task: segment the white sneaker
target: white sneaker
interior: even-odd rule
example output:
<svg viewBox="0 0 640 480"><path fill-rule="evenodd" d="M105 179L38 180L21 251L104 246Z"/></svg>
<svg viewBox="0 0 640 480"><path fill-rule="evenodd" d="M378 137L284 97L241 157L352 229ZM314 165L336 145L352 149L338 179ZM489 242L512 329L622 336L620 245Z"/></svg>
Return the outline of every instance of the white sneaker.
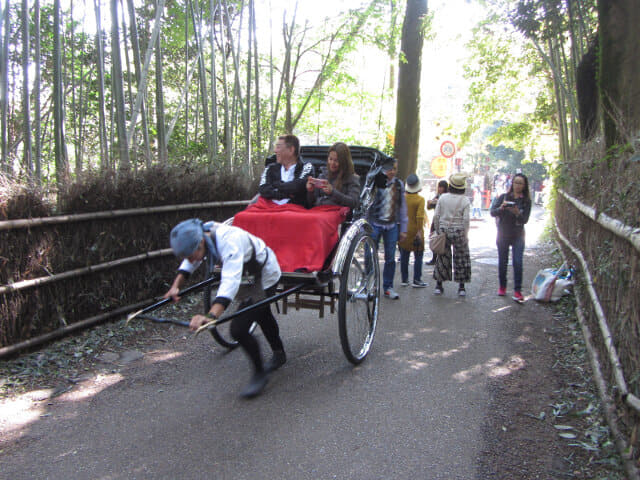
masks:
<svg viewBox="0 0 640 480"><path fill-rule="evenodd" d="M459 289L458 291L458 295L461 297L465 297L466 295L466 290L464 289Z"/></svg>
<svg viewBox="0 0 640 480"><path fill-rule="evenodd" d="M408 286L409 282L407 281L403 281L399 284L402 286Z"/></svg>
<svg viewBox="0 0 640 480"><path fill-rule="evenodd" d="M390 289L385 290L384 295L389 298L392 299L399 299L399 297L398 293L393 290L393 288L388 288Z"/></svg>

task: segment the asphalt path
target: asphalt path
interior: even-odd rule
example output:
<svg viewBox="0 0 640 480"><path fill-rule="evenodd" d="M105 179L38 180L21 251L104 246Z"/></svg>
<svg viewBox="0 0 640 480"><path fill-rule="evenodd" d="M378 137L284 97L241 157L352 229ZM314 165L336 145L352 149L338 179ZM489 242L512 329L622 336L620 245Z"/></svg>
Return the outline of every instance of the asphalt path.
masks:
<svg viewBox="0 0 640 480"><path fill-rule="evenodd" d="M490 404L488 380L520 368L522 360L513 352L514 332L508 325L517 316L537 314L539 307L531 300L520 306L507 297L497 297L497 258L493 220L473 221L470 237L473 262L472 281L467 287L468 297L458 298L455 284L446 283L444 296L433 296L432 267L424 266L425 290L399 286L399 271L396 276L396 289L402 297L395 301L383 298L377 332L370 354L358 368L347 362L340 347L336 314L319 319L316 311L297 311L278 316L288 357L286 366L274 373L263 395L248 402L237 397L250 375L249 363L240 350L226 353L206 334L195 338L183 329L171 327L176 334L139 358L101 375L88 377L76 388L50 400L47 392L31 392L32 408L13 424L15 441L0 450L0 477L13 480L37 478L135 479L158 478L203 479L476 479L478 458L487 439L482 430ZM528 226L525 259L525 295L538 268L536 240L545 225L541 209L535 208Z"/></svg>

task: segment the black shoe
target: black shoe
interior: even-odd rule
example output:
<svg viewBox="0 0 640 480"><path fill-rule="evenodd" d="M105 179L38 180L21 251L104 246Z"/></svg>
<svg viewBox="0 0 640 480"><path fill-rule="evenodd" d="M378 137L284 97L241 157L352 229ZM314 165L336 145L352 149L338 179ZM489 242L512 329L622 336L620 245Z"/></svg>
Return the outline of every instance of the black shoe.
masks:
<svg viewBox="0 0 640 480"><path fill-rule="evenodd" d="M284 350L274 350L272 358L265 363L264 368L265 372L269 373L276 370L286 363L286 355Z"/></svg>
<svg viewBox="0 0 640 480"><path fill-rule="evenodd" d="M240 395L245 398L251 398L255 397L260 394L266 385L268 381L268 374L264 370L259 372L255 372L251 379L249 383L242 391Z"/></svg>

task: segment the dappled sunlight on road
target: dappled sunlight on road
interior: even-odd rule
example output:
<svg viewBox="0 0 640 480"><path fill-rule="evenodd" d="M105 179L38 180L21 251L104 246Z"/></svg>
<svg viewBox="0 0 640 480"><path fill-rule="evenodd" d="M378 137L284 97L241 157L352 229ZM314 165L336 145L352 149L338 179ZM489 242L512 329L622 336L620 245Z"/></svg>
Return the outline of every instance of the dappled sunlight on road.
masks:
<svg viewBox="0 0 640 480"><path fill-rule="evenodd" d="M117 384L126 378L126 370L122 372L115 370L119 367L125 366L116 360L105 365L112 365L114 369L110 374L104 371L91 374L85 374L67 385L61 387L36 389L7 399L0 400L0 427L5 441L15 439L23 435L25 428L40 420L51 419L56 422L76 414L66 410L56 410L60 406L89 400L108 388ZM164 349L145 353L141 358L146 365L174 361L184 355L184 352Z"/></svg>
<svg viewBox="0 0 640 480"><path fill-rule="evenodd" d="M56 389L41 389L31 391L4 401L0 403L0 424L4 435L18 434L23 429L39 419L49 417L51 413L46 413L50 406L56 403L76 402L86 400L98 394L107 388L122 380L123 376L119 374L99 374L82 382L77 389L65 391L56 396Z"/></svg>
<svg viewBox="0 0 640 480"><path fill-rule="evenodd" d="M39 389L0 402L0 426L2 431L6 433L12 432L21 428L37 420L40 416L44 414L46 409L46 402L53 393L53 389Z"/></svg>
<svg viewBox="0 0 640 480"><path fill-rule="evenodd" d="M494 357L482 364L475 365L469 369L461 371L453 375L454 379L462 383L470 380L475 377L483 375L492 378L499 377L507 375L524 367L526 363L524 359L518 355L512 355L505 363L499 358Z"/></svg>

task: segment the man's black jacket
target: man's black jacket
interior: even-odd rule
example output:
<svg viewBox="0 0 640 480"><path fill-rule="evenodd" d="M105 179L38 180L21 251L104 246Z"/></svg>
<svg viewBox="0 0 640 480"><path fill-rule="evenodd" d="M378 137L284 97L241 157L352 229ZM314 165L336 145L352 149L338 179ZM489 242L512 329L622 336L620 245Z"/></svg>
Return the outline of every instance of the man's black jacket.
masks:
<svg viewBox="0 0 640 480"><path fill-rule="evenodd" d="M288 198L293 204L305 205L306 197L306 188L307 178L314 173L314 168L312 164L303 162L299 157L294 168L294 179L289 182L282 182L281 177L281 165L278 163L273 163L267 166L262 174L259 187L259 194L263 197L269 199L278 200Z"/></svg>

